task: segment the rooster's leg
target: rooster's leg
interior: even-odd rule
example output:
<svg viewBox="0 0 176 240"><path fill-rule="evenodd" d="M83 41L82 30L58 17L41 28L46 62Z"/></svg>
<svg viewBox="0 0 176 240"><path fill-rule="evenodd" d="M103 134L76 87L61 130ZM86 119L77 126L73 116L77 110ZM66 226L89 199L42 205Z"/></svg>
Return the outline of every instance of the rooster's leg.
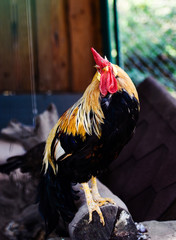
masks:
<svg viewBox="0 0 176 240"><path fill-rule="evenodd" d="M93 177L91 178L92 186L92 194L94 202L97 202L99 206L101 206L107 203L110 203L115 204L115 202L110 198L102 198L99 193L98 190L97 184L96 177L91 176Z"/></svg>
<svg viewBox="0 0 176 240"><path fill-rule="evenodd" d="M98 204L95 202L94 201L92 197L88 183L82 183L83 189L84 190L86 199L89 212L89 224L92 220L92 212L95 211L97 212L100 218L100 222L104 225L105 225L105 223L103 215L100 209L99 204Z"/></svg>

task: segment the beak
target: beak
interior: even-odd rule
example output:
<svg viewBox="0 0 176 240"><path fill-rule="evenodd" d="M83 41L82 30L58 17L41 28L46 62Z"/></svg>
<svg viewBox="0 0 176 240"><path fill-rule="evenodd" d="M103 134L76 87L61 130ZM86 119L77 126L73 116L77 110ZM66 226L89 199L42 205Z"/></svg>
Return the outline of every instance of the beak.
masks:
<svg viewBox="0 0 176 240"><path fill-rule="evenodd" d="M97 70L98 72L100 70L100 66L96 65L94 66Z"/></svg>

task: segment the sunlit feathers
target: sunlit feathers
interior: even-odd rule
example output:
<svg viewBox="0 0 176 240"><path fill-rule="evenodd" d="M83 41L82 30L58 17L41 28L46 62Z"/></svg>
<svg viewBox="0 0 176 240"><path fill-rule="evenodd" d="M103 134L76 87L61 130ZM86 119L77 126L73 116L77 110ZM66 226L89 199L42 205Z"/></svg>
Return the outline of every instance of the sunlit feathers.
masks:
<svg viewBox="0 0 176 240"><path fill-rule="evenodd" d="M86 139L86 134L91 135L94 133L99 139L101 136L101 124L103 123L104 115L99 101L100 95L99 87L100 75L97 71L91 83L87 88L82 97L70 108L61 116L57 123L51 131L49 135L46 143L44 160L45 170L46 171L48 167L48 160L51 165L55 173L56 173L55 165L51 155L51 144L56 134L59 135L59 133L65 133L69 135L76 136L76 135L80 136L83 141Z"/></svg>
<svg viewBox="0 0 176 240"><path fill-rule="evenodd" d="M116 77L118 85L118 91L122 91L120 90L125 89L128 93L130 96L134 96L139 102L138 94L136 89L132 81L128 75L123 69L118 66L114 64L112 64L115 77Z"/></svg>

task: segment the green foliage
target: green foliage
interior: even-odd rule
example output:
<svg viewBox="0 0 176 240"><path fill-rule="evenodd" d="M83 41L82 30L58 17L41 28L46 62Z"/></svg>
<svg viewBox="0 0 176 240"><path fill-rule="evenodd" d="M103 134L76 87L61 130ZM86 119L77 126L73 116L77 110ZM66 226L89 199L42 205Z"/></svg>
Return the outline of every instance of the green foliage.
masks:
<svg viewBox="0 0 176 240"><path fill-rule="evenodd" d="M119 11L120 33L122 53L124 65L125 69L136 84L142 81L146 76L153 76L169 88L176 88L176 13L175 1L169 0L167 1L163 0L157 1L159 0L126 0L128 1L119 0L118 11Z"/></svg>

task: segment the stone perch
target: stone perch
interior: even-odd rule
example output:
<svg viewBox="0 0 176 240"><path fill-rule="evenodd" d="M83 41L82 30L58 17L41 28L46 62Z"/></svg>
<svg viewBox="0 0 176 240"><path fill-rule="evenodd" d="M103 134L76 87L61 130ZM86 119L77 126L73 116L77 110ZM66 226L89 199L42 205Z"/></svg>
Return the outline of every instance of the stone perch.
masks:
<svg viewBox="0 0 176 240"><path fill-rule="evenodd" d="M79 193L80 199L77 203L78 211L72 221L69 225L69 234L71 239L74 240L125 240L127 239L134 240L138 239L138 231L136 225L133 221L131 216L128 211L126 205L116 196L105 186L98 180L98 186L99 192L102 197L110 197L115 201L116 205L108 204L101 207L102 212L105 220L105 226L101 225L100 219L97 213L93 211L93 220L89 224L89 214L84 194L81 189L81 187L79 184L74 187L74 189L80 191Z"/></svg>

